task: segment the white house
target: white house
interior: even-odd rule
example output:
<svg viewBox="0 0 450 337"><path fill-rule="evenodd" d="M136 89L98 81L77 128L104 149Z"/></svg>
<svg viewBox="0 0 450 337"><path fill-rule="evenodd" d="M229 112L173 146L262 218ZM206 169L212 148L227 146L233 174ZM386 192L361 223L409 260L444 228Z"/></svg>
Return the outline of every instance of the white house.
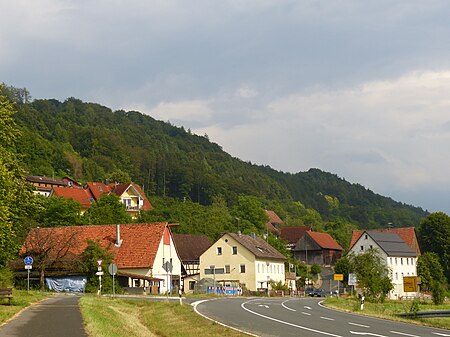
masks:
<svg viewBox="0 0 450 337"><path fill-rule="evenodd" d="M389 294L389 298L396 299L406 296L415 296L416 292L405 292L403 283L404 281L404 277L411 276L417 276L417 259L418 255L416 251L409 247L398 234L394 233L374 231L364 231L359 238L350 249L350 252L357 254L363 253L372 248L378 250L382 259L390 270L390 275L394 288Z"/></svg>
<svg viewBox="0 0 450 337"><path fill-rule="evenodd" d="M217 285L230 286L238 286L253 291L260 289L269 289L270 281L285 283L285 270L284 263L286 259L283 255L265 241L254 235L250 236L246 235L230 233L226 233L220 238L200 256L200 279L207 278L212 278Z"/></svg>

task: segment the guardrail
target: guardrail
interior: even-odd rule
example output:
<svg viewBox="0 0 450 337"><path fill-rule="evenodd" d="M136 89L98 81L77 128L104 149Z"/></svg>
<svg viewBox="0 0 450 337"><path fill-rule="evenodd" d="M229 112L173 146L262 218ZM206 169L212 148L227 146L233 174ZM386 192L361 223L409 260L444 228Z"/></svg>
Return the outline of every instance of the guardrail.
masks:
<svg viewBox="0 0 450 337"><path fill-rule="evenodd" d="M436 310L434 311L422 311L406 313L397 314L397 316L405 317L410 318L424 318L445 317L450 317L450 310Z"/></svg>

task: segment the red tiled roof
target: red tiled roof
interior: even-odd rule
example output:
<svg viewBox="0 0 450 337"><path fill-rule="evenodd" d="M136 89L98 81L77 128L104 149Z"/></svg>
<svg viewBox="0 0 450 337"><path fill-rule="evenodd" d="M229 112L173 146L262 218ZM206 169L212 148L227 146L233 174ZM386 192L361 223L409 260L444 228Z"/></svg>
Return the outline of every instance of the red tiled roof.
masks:
<svg viewBox="0 0 450 337"><path fill-rule="evenodd" d="M61 179L57 179L51 178L44 176L27 176L25 177L28 182L35 183L43 183L51 185L65 186L67 185L65 181Z"/></svg>
<svg viewBox="0 0 450 337"><path fill-rule="evenodd" d="M86 184L96 200L98 201L102 196L102 195L106 193L107 194L111 193L111 188L103 183L95 182L87 182Z"/></svg>
<svg viewBox="0 0 450 337"><path fill-rule="evenodd" d="M30 231L22 248L22 254L32 250L36 245L43 246L42 242L37 238L54 238L46 243L57 247L58 245L63 246L66 241L72 236L74 243L69 247L70 253L68 256L78 256L86 249L88 239L93 240L98 242L102 247L110 250L114 255L114 262L121 268L149 268L153 266L154 260L165 229L169 230L168 223L147 223L145 224L120 224L120 236L122 243L120 247L115 247L116 237L116 225L78 226L51 228L35 228Z"/></svg>
<svg viewBox="0 0 450 337"><path fill-rule="evenodd" d="M417 239L414 227L405 227L401 228L385 228L369 230L354 230L352 233L351 243L349 248L351 249L365 231L370 232L382 232L395 233L399 235L406 244L416 252L420 255L420 248L418 245Z"/></svg>
<svg viewBox="0 0 450 337"><path fill-rule="evenodd" d="M311 231L313 227L309 226L293 226L289 227L282 227L280 230L280 237L285 240L290 244L291 244L295 245L298 241L305 233L307 231Z"/></svg>
<svg viewBox="0 0 450 337"><path fill-rule="evenodd" d="M94 197L89 190L81 188L71 188L54 186L53 189L53 195L67 199L71 199L79 202L84 209L91 207L93 200L94 202Z"/></svg>
<svg viewBox="0 0 450 337"><path fill-rule="evenodd" d="M179 256L182 261L197 261L200 259L200 255L204 253L212 244L211 240L205 235L179 234L172 234L173 238L176 249Z"/></svg>
<svg viewBox="0 0 450 337"><path fill-rule="evenodd" d="M269 218L269 222L272 224L276 224L280 225L284 223L278 215L273 211L269 210L265 210L266 214Z"/></svg>
<svg viewBox="0 0 450 337"><path fill-rule="evenodd" d="M323 249L327 249L338 250L342 251L343 250L341 246L327 233L308 231L305 234L309 236Z"/></svg>

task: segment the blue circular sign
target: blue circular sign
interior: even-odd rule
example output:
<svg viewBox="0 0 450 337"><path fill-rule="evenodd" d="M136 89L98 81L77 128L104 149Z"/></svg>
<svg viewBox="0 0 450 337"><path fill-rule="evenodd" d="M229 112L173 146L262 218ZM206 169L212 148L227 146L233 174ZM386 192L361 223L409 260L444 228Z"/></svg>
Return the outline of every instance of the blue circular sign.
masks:
<svg viewBox="0 0 450 337"><path fill-rule="evenodd" d="M33 258L30 256L28 256L24 258L24 261L25 265L32 265L33 263Z"/></svg>

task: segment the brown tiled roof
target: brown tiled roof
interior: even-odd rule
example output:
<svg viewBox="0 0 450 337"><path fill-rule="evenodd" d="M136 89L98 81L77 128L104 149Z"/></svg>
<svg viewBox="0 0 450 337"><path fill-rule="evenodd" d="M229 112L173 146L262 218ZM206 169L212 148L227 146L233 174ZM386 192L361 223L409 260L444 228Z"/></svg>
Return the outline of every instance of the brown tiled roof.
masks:
<svg viewBox="0 0 450 337"><path fill-rule="evenodd" d="M258 258L267 259L286 260L286 257L273 247L264 240L257 236L253 238L252 236L232 233L226 233L229 235L247 249Z"/></svg>
<svg viewBox="0 0 450 337"><path fill-rule="evenodd" d="M269 210L265 210L266 214L269 218L269 222L272 224L276 224L280 225L284 223L274 211Z"/></svg>
<svg viewBox="0 0 450 337"><path fill-rule="evenodd" d="M212 244L211 240L205 235L179 234L173 234L173 238L176 249L179 256L182 261L196 261L200 259L200 255L204 253Z"/></svg>
<svg viewBox="0 0 450 337"><path fill-rule="evenodd" d="M289 227L282 227L280 230L280 237L285 240L291 245L295 245L298 241L305 233L307 231L311 231L313 227L309 226L291 226Z"/></svg>
<svg viewBox="0 0 450 337"><path fill-rule="evenodd" d="M57 238L46 242L57 247L67 242L67 238L72 237L75 243L69 247L70 252L69 256L78 256L86 249L88 240L97 241L102 247L110 250L114 255L114 262L121 268L149 268L153 266L154 261L157 251L165 230L169 230L169 225L166 223L148 223L144 224L120 224L120 236L122 240L120 247L115 247L116 237L116 225L78 226L51 228L35 228L30 231L22 248L23 255L28 251L32 251L35 246L44 244L37 238Z"/></svg>
<svg viewBox="0 0 450 337"><path fill-rule="evenodd" d="M312 239L323 249L339 250L341 251L343 250L341 246L332 238L330 234L326 233L318 232L308 231L304 234L308 235Z"/></svg>
<svg viewBox="0 0 450 337"><path fill-rule="evenodd" d="M27 176L25 177L28 182L35 183L41 183L60 186L65 186L67 185L64 180L60 179L56 179L43 176Z"/></svg>
<svg viewBox="0 0 450 337"><path fill-rule="evenodd" d="M420 255L420 248L418 245L417 239L414 227L404 227L402 228L387 228L368 230L354 230L352 233L351 243L349 248L351 249L365 231L370 232L381 232L394 233L398 234L401 238L409 247L415 251Z"/></svg>
<svg viewBox="0 0 450 337"><path fill-rule="evenodd" d="M53 195L58 197L62 197L66 199L71 199L77 201L81 204L82 208L86 209L90 207L95 200L93 195L91 194L89 190L81 188L72 188L55 186L53 189Z"/></svg>

